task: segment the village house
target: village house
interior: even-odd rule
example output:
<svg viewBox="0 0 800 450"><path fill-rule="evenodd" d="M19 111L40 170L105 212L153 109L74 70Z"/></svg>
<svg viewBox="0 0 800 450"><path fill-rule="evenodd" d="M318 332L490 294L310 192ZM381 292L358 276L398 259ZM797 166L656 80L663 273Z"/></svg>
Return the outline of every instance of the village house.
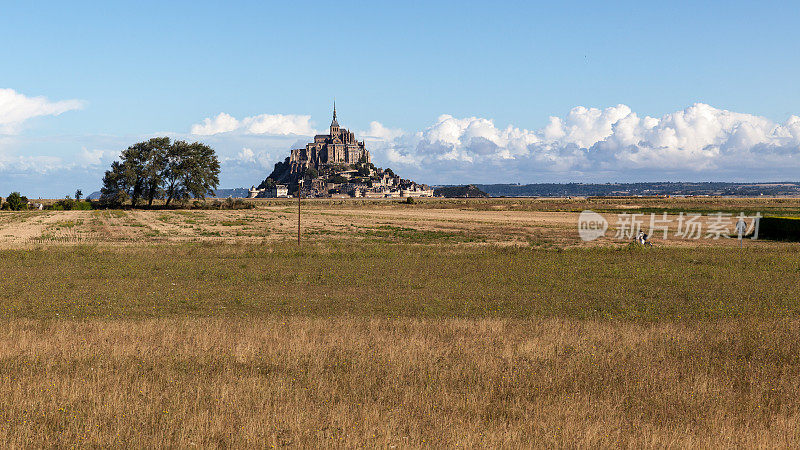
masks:
<svg viewBox="0 0 800 450"><path fill-rule="evenodd" d="M248 197L249 198L263 197L268 198L288 198L288 186L282 184L278 184L271 188L266 188L258 189L251 186Z"/></svg>

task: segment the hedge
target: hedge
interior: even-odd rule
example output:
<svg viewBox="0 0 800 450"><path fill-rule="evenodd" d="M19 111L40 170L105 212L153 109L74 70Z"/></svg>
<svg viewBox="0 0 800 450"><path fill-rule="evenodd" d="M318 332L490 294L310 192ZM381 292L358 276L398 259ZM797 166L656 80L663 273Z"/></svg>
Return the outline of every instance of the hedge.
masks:
<svg viewBox="0 0 800 450"><path fill-rule="evenodd" d="M759 221L759 227L758 238L765 239L800 242L800 218L778 217L762 217Z"/></svg>

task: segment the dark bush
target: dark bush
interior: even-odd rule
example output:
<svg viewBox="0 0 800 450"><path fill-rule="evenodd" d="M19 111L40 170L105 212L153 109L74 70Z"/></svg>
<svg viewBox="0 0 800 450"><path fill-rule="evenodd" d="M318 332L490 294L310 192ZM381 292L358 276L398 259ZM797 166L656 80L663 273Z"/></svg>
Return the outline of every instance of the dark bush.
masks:
<svg viewBox="0 0 800 450"><path fill-rule="evenodd" d="M12 192L3 204L1 208L14 211L25 210L28 208L28 198L22 195L18 192Z"/></svg>
<svg viewBox="0 0 800 450"><path fill-rule="evenodd" d="M56 210L89 210L93 209L93 204L89 201L77 201L70 198L66 198L58 201L52 205L49 209Z"/></svg>
<svg viewBox="0 0 800 450"><path fill-rule="evenodd" d="M763 239L800 242L800 218L776 217L764 217L759 219L759 231L758 238Z"/></svg>
<svg viewBox="0 0 800 450"><path fill-rule="evenodd" d="M226 209L230 210L245 209L250 209L255 208L255 204L246 201L240 198L235 199L228 197L225 201L215 200L207 202L196 200L192 203L192 209L199 209L203 210L216 209L222 210Z"/></svg>
<svg viewBox="0 0 800 450"><path fill-rule="evenodd" d="M337 174L328 179L327 181L328 183L339 184L347 183L348 181L349 180L341 175Z"/></svg>

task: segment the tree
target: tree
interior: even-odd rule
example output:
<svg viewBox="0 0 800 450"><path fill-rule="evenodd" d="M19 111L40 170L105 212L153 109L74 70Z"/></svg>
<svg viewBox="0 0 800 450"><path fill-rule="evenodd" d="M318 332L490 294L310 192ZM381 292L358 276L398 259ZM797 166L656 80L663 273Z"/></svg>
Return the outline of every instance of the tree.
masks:
<svg viewBox="0 0 800 450"><path fill-rule="evenodd" d="M185 189L192 197L204 199L206 195L213 195L214 191L219 183L220 164L213 149L203 144L196 142L190 145L190 150L187 162L187 171L183 182Z"/></svg>
<svg viewBox="0 0 800 450"><path fill-rule="evenodd" d="M75 200L77 201L81 201L83 194L81 189L77 189L75 193Z"/></svg>
<svg viewBox="0 0 800 450"><path fill-rule="evenodd" d="M168 206L173 199L184 200L188 197L183 181L186 177L188 172L188 156L189 152L188 145L183 141L177 141L169 149L166 156L166 161L164 178L165 184L166 205Z"/></svg>
<svg viewBox="0 0 800 450"><path fill-rule="evenodd" d="M111 197L108 202L119 205L120 197L120 191L125 191L126 197L130 199L132 206L137 206L141 199L147 200L148 205L152 205L153 200L160 197L162 193L163 175L166 153L170 145L170 139L166 136L135 144L122 152L119 164L112 163L112 175L106 172L110 186L106 186L106 177L104 177L104 186Z"/></svg>
<svg viewBox="0 0 800 450"><path fill-rule="evenodd" d="M111 166L111 170L105 172L102 184L100 202L103 206L118 207L124 204L129 198L129 190L128 179L125 174L125 167L122 162L114 161Z"/></svg>
<svg viewBox="0 0 800 450"><path fill-rule="evenodd" d="M331 177L328 180L329 183L337 184L341 184L349 182L348 181L348 179L339 174L336 174Z"/></svg>
<svg viewBox="0 0 800 450"><path fill-rule="evenodd" d="M27 209L28 202L28 198L22 195L18 192L12 192L6 200L6 204L10 210L17 211Z"/></svg>
<svg viewBox="0 0 800 450"><path fill-rule="evenodd" d="M312 180L318 177L320 175L319 174L317 170L311 167L310 167L306 169L305 173L305 177Z"/></svg>
<svg viewBox="0 0 800 450"><path fill-rule="evenodd" d="M161 186L163 182L163 174L165 163L166 153L170 147L170 140L167 136L160 138L153 138L145 142L138 143L123 151L122 158L126 180L130 188L130 196L133 207L138 205L140 198L148 201L148 207L152 205L153 200L161 196Z"/></svg>
<svg viewBox="0 0 800 450"><path fill-rule="evenodd" d="M68 195L63 199L58 201L53 205L53 209L58 210L66 210L66 211L75 209L76 202Z"/></svg>
<svg viewBox="0 0 800 450"><path fill-rule="evenodd" d="M154 199L163 197L163 191L162 187L167 155L171 147L169 137L155 138L148 141L142 170L143 184L144 182L143 197L148 201L148 206L152 206Z"/></svg>
<svg viewBox="0 0 800 450"><path fill-rule="evenodd" d="M220 165L213 149L201 143L197 142L190 144L184 141L177 141L170 148L167 154L164 176L166 184L166 190L167 206L174 199L184 201L191 197L205 199L205 195L212 195L219 182Z"/></svg>
<svg viewBox="0 0 800 450"><path fill-rule="evenodd" d="M275 187L276 186L276 182L270 177L269 177L261 184L263 185L265 189L271 189Z"/></svg>
<svg viewBox="0 0 800 450"><path fill-rule="evenodd" d="M197 142L190 144L184 141L177 141L172 144L167 136L135 144L122 152L120 161L113 162L110 170L105 172L101 194L101 203L108 206L120 206L130 198L132 206L137 206L141 200L146 200L149 207L155 199L167 197L167 206L174 199L185 200L192 196L196 198L203 198L217 188L220 165L213 149L203 144Z"/></svg>

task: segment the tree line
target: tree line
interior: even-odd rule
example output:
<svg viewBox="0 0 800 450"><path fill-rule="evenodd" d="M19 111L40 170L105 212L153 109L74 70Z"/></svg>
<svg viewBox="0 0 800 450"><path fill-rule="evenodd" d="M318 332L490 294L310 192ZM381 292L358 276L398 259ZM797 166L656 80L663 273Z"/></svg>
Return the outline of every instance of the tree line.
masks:
<svg viewBox="0 0 800 450"><path fill-rule="evenodd" d="M112 163L111 169L105 172L101 190L100 203L106 206L121 206L129 201L132 206L138 206L145 203L150 207L155 199L164 199L167 207L173 201L184 202L191 198L200 198L205 199L205 195L212 195L219 182L220 164L213 149L206 145L198 142L190 143L183 141L172 142L168 137L159 137L132 145L121 153L120 160Z"/></svg>

